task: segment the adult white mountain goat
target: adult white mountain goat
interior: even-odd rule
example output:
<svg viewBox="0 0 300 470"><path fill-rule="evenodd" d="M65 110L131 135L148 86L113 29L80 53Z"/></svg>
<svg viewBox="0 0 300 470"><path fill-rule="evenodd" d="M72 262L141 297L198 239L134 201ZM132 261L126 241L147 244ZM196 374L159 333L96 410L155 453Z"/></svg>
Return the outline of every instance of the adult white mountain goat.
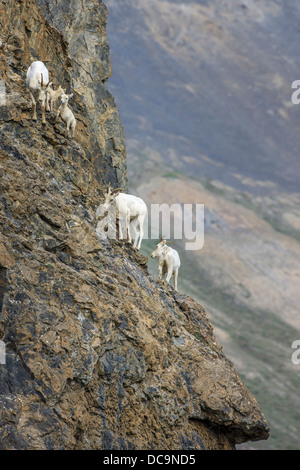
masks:
<svg viewBox="0 0 300 470"><path fill-rule="evenodd" d="M26 87L30 95L32 105L33 109L33 115L32 119L37 121L36 108L36 98L40 103L42 111L42 123L45 124L46 123L45 114L45 106L47 111L49 111L49 96L48 91L52 83L50 83L49 78L49 74L47 69L43 62L39 61L34 61L29 67L27 71L26 83Z"/></svg>
<svg viewBox="0 0 300 470"><path fill-rule="evenodd" d="M101 205L101 209L102 213L110 210L115 211L115 215L119 222L119 239L128 238L129 242L132 243L132 239L130 229L132 226L134 233L134 248L140 249L142 240L144 235L144 222L147 215L147 207L144 201L140 198L136 196L120 192L123 188L118 188L114 190L109 186L105 195L105 199L104 204ZM122 225L125 226L125 237L123 237L123 232ZM137 226L139 226L139 230L137 230Z"/></svg>
<svg viewBox="0 0 300 470"><path fill-rule="evenodd" d="M178 272L180 265L180 259L177 251L166 244L168 243L165 239L161 238L155 249L151 254L151 258L155 258L158 257L158 267L159 277L158 275L159 282L163 277L167 273L166 281L169 283L172 275L174 275L174 286L177 291L177 286Z"/></svg>

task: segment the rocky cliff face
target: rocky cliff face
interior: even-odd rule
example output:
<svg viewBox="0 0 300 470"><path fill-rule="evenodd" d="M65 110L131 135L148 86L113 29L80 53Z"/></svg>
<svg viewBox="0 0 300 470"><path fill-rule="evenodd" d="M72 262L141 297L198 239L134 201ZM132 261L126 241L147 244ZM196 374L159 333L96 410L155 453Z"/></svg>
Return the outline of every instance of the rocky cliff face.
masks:
<svg viewBox="0 0 300 470"><path fill-rule="evenodd" d="M0 108L0 201L0 338L5 346L5 363L0 365L0 445L2 449L233 449L237 443L268 438L268 426L256 400L246 388L225 356L202 307L190 298L175 292L172 287L159 284L147 271L147 259L126 243L97 239L95 212L107 184L126 187L126 156L123 130L116 104L104 85L111 72L106 32L107 10L101 1L6 0L0 2L0 78L5 82L5 102ZM71 104L77 119L75 139L66 138L65 125L48 112L46 125L31 121L30 101L24 85L27 67L36 59L46 62L55 86L60 83L75 95Z"/></svg>

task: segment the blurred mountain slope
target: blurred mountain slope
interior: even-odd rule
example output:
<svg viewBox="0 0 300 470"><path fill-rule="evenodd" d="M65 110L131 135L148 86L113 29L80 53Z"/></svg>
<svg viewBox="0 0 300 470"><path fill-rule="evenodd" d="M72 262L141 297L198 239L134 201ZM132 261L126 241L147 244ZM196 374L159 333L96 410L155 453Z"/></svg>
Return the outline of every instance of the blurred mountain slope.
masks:
<svg viewBox="0 0 300 470"><path fill-rule="evenodd" d="M271 425L271 435L267 442L246 445L242 448L285 449L299 449L299 371L291 362L291 342L300 337L299 303L300 215L300 199L299 182L300 167L299 148L300 108L292 103L292 82L300 77L298 51L300 6L278 1L157 1L106 0L110 19L108 30L111 52L113 75L108 84L116 99L125 129L129 185L131 190L145 199L149 203L203 203L205 207L205 244L200 252L184 251L184 242L175 241L182 259L178 290L192 295L202 303L210 314L210 319L225 349L248 386L258 399ZM143 251L149 255L156 241L150 240L144 242ZM156 263L149 262L153 275L157 275Z"/></svg>
<svg viewBox="0 0 300 470"><path fill-rule="evenodd" d="M162 153L164 162L190 175L215 177L240 188L245 186L236 175L246 176L262 182L271 181L288 191L293 191L299 188L300 161L297 150L299 146L300 109L291 103L291 83L299 77L298 45L300 38L299 25L300 7L283 2L231 1L196 2L152 1L141 0L137 2L108 0L107 4L110 17L109 32L113 71L109 86L116 93L128 140L127 144L129 152L134 142L142 148L144 144ZM251 191L262 192L266 189L261 185L252 185Z"/></svg>

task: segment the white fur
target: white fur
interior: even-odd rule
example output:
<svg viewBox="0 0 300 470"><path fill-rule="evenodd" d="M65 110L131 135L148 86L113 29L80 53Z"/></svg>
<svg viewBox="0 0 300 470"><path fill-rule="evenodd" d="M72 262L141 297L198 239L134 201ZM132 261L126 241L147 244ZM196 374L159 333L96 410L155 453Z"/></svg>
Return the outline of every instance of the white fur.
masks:
<svg viewBox="0 0 300 470"><path fill-rule="evenodd" d="M59 105L56 116L58 119L59 115L65 123L67 127L68 136L74 137L76 125L76 120L74 115L72 111L68 106L68 102L69 100L73 95L73 93L69 95L63 93L60 98L59 101Z"/></svg>
<svg viewBox="0 0 300 470"><path fill-rule="evenodd" d="M143 227L145 218L147 214L147 207L144 201L140 198L133 195L122 193L115 193L109 187L105 196L105 201L101 208L108 211L111 206L115 210L117 219L119 220L119 238L123 239L122 222L125 222L126 234L128 237L129 242L132 243L132 239L130 231L130 226L133 228L135 237L133 246L139 250L140 249L142 240L144 235L144 231ZM137 227L139 224L139 231L137 231Z"/></svg>
<svg viewBox="0 0 300 470"><path fill-rule="evenodd" d="M54 90L49 86L47 93L48 93L48 97L50 109L51 112L53 112L56 103L63 93L64 94L65 94L65 90L60 86L55 90Z"/></svg>
<svg viewBox="0 0 300 470"><path fill-rule="evenodd" d="M158 278L160 282L165 274L167 274L166 281L169 283L172 275L174 275L174 287L177 292L177 286L178 272L180 265L180 259L177 251L170 247L166 245L167 241L162 239L156 246L155 250L151 253L151 258L155 258L158 257L158 270L159 274Z"/></svg>
<svg viewBox="0 0 300 470"><path fill-rule="evenodd" d="M47 69L43 62L39 61L34 61L29 67L27 71L26 83L26 87L30 95L32 105L33 109L33 115L32 119L35 120L37 119L36 110L36 99L40 102L42 111L42 121L43 125L46 122L45 117L45 106L47 111L49 108L49 100L47 92L51 85L49 81L49 74Z"/></svg>

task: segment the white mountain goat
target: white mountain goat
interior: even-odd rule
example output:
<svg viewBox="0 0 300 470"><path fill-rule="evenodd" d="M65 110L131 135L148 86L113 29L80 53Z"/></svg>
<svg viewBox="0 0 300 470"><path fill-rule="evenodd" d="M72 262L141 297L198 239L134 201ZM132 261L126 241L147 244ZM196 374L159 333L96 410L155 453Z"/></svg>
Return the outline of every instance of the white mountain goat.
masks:
<svg viewBox="0 0 300 470"><path fill-rule="evenodd" d="M105 195L105 199L104 204L101 205L101 211L104 212L113 209L116 217L119 221L119 238L123 240L123 235L122 224L124 224L126 231L125 238L128 238L129 242L132 243L132 239L130 231L130 225L134 231L134 248L140 249L142 240L144 235L144 222L147 215L147 207L144 201L140 197L119 192L124 190L120 188L113 190L109 186ZM139 224L139 231L136 229Z"/></svg>
<svg viewBox="0 0 300 470"><path fill-rule="evenodd" d="M54 111L54 107L56 103L57 100L61 98L62 94L65 94L65 90L60 86L55 90L53 90L49 85L48 89L47 94L48 92L48 98L50 107L50 111L52 112Z"/></svg>
<svg viewBox="0 0 300 470"><path fill-rule="evenodd" d="M59 101L59 106L57 110L56 117L57 119L60 115L67 127L68 136L73 138L75 133L76 124L76 120L74 115L72 111L68 106L68 103L69 99L73 96L73 92L69 95L63 93L60 98Z"/></svg>
<svg viewBox="0 0 300 470"><path fill-rule="evenodd" d="M167 274L166 281L169 283L172 275L174 275L174 287L177 292L177 286L178 272L180 265L180 259L177 251L174 249L166 245L168 243L165 239L161 238L155 249L151 254L151 258L155 258L158 257L158 271L159 273L158 280L161 281L164 275Z"/></svg>
<svg viewBox="0 0 300 470"><path fill-rule="evenodd" d="M33 109L33 115L32 119L37 121L36 108L36 98L40 103L42 111L42 123L45 124L46 123L45 114L45 106L47 111L49 111L49 98L48 91L52 83L49 82L49 74L47 69L43 62L39 61L34 61L29 67L27 71L26 83L26 87L30 95L32 105Z"/></svg>

